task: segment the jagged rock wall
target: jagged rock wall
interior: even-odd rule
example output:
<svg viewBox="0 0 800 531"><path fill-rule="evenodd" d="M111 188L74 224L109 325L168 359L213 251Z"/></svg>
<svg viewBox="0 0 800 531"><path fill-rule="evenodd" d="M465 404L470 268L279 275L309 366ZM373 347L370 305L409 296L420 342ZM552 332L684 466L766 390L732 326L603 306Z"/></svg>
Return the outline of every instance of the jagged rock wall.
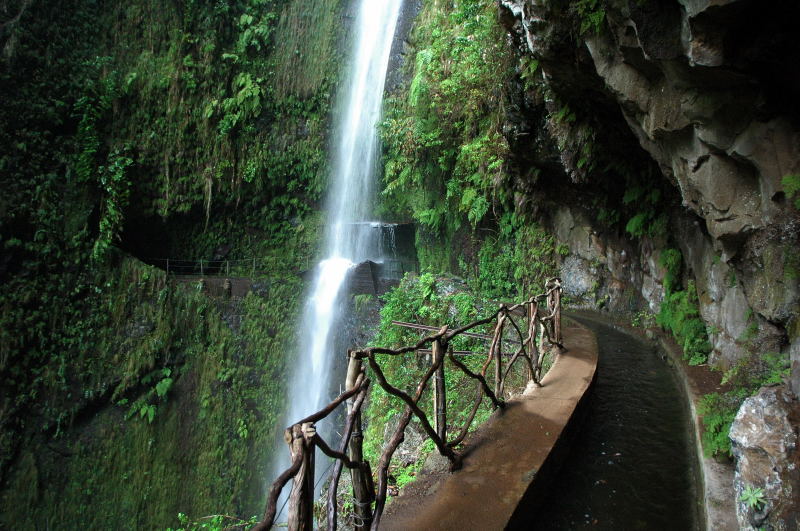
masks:
<svg viewBox="0 0 800 531"><path fill-rule="evenodd" d="M694 281L713 351L708 361L724 370L749 356L788 351L792 362L791 391L800 393L800 288L800 215L782 180L800 173L800 73L792 66L800 63L800 47L792 26L800 14L797 2L779 1L768 5L751 0L613 0L564 4L539 0L500 0L505 23L523 56L535 61L538 87L526 94L513 130L517 137L514 148L522 167L517 178L518 204L531 203L531 210L569 250L560 267L572 300L616 310L659 309L664 297L667 272L659 259L666 248L675 246L682 252L684 282ZM746 486L764 488L766 504L757 511L738 502L741 527L797 528L797 399L781 388L769 388L744 403L731 432L737 469L736 494L738 500ZM628 168L640 169L639 185L662 192L664 199L655 207L666 215L666 231L632 235L613 223L603 223L599 205L625 204L618 180L626 183L624 173L593 168L580 158L590 151L608 161L625 160ZM537 168L531 179L524 164Z"/></svg>
<svg viewBox="0 0 800 531"><path fill-rule="evenodd" d="M714 351L711 361L725 368L742 358L754 343L763 352L789 349L792 353L794 390L800 389L800 335L798 331L798 211L787 198L781 182L783 176L800 173L800 108L794 98L800 89L800 77L792 65L800 61L800 49L790 26L799 13L795 3L779 2L766 9L757 2L744 0L692 1L603 2L601 31L578 32L566 21L565 8L540 0L502 0L507 26L517 38L523 53L537 59L544 83L558 96L587 105L588 112L613 117L596 122L609 124L597 134L603 149L644 153L659 168L652 185L668 183L678 199L669 209L668 236L681 249L685 264L696 283L702 317L707 322ZM640 295L655 311L662 299L664 271L657 260L665 239L642 237L637 241L599 228L588 202L576 191L572 201L561 194L562 205L544 216L560 240L569 244L571 255L565 259L562 270L581 295L618 309L628 309ZM564 190L585 188L594 176L583 171L569 152L569 143L552 141L560 135L551 120L533 143L518 142L517 150L542 150L542 135L560 148L553 158ZM747 329L757 326L759 330L747 345L743 338Z"/></svg>
<svg viewBox="0 0 800 531"><path fill-rule="evenodd" d="M791 501L796 500L800 489L800 451L797 427L800 404L778 387L765 387L756 395L747 399L739 411L731 428L730 436L733 443L733 451L737 461L734 486L737 497L737 518L741 529L752 530L765 528L778 530L797 529L800 523L797 505ZM746 493L752 493L752 503L747 503ZM759 488L761 496L755 494Z"/></svg>

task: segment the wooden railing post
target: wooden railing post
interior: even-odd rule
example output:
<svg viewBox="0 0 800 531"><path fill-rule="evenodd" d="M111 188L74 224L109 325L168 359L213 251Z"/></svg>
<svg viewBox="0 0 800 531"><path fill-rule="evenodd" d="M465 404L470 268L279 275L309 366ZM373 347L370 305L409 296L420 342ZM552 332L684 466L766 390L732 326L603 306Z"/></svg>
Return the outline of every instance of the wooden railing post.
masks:
<svg viewBox="0 0 800 531"><path fill-rule="evenodd" d="M502 399L500 395L502 383L502 339L505 322L505 314L501 313L498 318L498 321L494 339L492 343L493 353L495 360L495 386L494 391L497 398Z"/></svg>
<svg viewBox="0 0 800 531"><path fill-rule="evenodd" d="M536 345L536 320L538 311L538 308L535 302L529 302L527 305L528 327L527 347L530 358L530 365L528 371L528 380L534 382L534 385L539 385L538 378L536 374L535 368L538 361L538 353Z"/></svg>
<svg viewBox="0 0 800 531"><path fill-rule="evenodd" d="M560 279L556 279L557 285L557 289L553 292L554 298L555 309L554 324L554 328L555 342L562 345L561 322L561 284Z"/></svg>
<svg viewBox="0 0 800 531"><path fill-rule="evenodd" d="M446 414L446 393L445 380L444 357L446 348L439 338L433 342L432 351L432 362L437 368L434 375L434 398L435 430L437 434L443 441L447 441Z"/></svg>
<svg viewBox="0 0 800 531"><path fill-rule="evenodd" d="M312 441L316 432L313 423L308 422L301 425L294 424L290 429L291 433L290 449L293 460L298 453L302 455L302 463L299 470L295 476L289 498L288 527L289 531L313 531L314 477L314 448Z"/></svg>
<svg viewBox="0 0 800 531"><path fill-rule="evenodd" d="M285 431L292 456L292 465L280 475L271 487L263 519L253 530L264 531L274 524L280 491L294 478L289 499L288 530L307 531L313 527L315 451L317 447L328 457L336 459L327 501L328 530L335 531L337 527L337 486L344 465L351 471L353 494L353 528L358 531L378 528L387 497L387 487L392 456L404 439L404 433L413 415L418 419L427 436L434 442L440 454L449 458L453 471L462 465L462 456L453 449L465 439L485 394L496 408L503 408L506 404L502 397L507 377L520 355L528 362L528 379L539 387L544 357L549 352L556 356L555 346L561 346L561 279L555 278L547 281L545 292L513 306L501 305L495 314L448 332L448 325L412 345L396 349L376 347L350 352L345 391L325 408L305 418ZM447 409L444 357L453 338L460 335L491 340L491 345L479 373L472 372L469 367L457 359L451 348L449 357L454 366L479 383L478 394L471 413L455 441L447 442ZM370 381L366 376L363 360L367 361L379 384L385 392L402 400L406 406L392 437L382 453L377 468L377 490L374 489L370 464L363 459L362 420L360 410L367 396ZM377 361L377 354L400 355L425 350L430 345L431 363L412 395L390 384ZM346 401L348 411L345 425L337 451L332 449L324 439L316 434L315 423L327 417ZM503 373L503 332L507 324L519 338L519 347L510 359ZM432 377L434 381L434 423L419 404ZM477 327L491 324L496 319L494 336L469 332ZM495 388L493 393L486 375L493 358L495 367ZM523 332L521 323L513 317L523 308L527 317L527 337ZM430 330L434 327L392 321L402 326Z"/></svg>
<svg viewBox="0 0 800 531"><path fill-rule="evenodd" d="M202 277L204 274L204 270L203 261L201 258L200 263L200 273Z"/></svg>
<svg viewBox="0 0 800 531"><path fill-rule="evenodd" d="M370 478L366 477L364 469L350 469L354 503L354 530L359 531L369 530L372 520L372 512L371 503L375 497L371 485ZM363 462L363 438L361 412L359 410L354 417L354 426L348 449L349 457L353 462ZM349 362L346 379L346 391L352 390L355 386L357 379L362 370L362 361L350 352ZM352 399L347 402L348 413L352 410L354 401Z"/></svg>

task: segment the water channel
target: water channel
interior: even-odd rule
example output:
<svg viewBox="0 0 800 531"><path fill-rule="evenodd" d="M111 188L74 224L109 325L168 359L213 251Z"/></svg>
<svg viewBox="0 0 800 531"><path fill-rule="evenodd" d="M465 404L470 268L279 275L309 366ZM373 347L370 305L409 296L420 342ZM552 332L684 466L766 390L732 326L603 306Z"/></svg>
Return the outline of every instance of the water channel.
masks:
<svg viewBox="0 0 800 531"><path fill-rule="evenodd" d="M597 336L600 352L596 384L589 399L585 418L556 479L536 514L536 529L549 530L601 529L610 530L694 530L702 528L702 508L699 501L696 474L696 457L687 406L676 375L655 344L621 332L592 316L578 315L572 317L590 328Z"/></svg>

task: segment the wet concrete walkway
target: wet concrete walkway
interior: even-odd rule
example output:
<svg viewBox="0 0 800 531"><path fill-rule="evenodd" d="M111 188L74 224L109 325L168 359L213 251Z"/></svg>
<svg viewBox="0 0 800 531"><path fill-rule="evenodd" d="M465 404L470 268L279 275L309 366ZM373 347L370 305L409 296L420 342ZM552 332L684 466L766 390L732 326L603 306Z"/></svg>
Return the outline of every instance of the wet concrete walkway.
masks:
<svg viewBox="0 0 800 531"><path fill-rule="evenodd" d="M400 495L389 506L381 522L381 530L501 530L514 523L514 512L524 496L531 496L530 488L535 482L537 487L553 465L551 451L555 448L562 450L556 443L566 435L569 423L594 380L597 364L598 349L595 337L588 329L573 322L566 322L563 334L566 349L542 381L543 386L509 402L504 411L492 417L478 432L467 449L462 469L452 474L422 473L417 481L405 487Z"/></svg>

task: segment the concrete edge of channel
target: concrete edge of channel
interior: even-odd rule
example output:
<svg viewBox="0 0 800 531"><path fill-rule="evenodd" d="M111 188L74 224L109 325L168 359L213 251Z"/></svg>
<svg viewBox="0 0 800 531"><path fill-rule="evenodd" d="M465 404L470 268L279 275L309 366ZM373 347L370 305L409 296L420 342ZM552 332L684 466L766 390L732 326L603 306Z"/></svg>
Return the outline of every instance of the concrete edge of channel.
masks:
<svg viewBox="0 0 800 531"><path fill-rule="evenodd" d="M523 497L519 502L506 527L510 530L521 529L532 529L536 522L533 515L550 494L549 490L554 482L561 467L568 455L573 442L577 436L586 418L588 411L587 405L597 379L597 363L594 368L590 382L576 406L561 433L551 448L549 453ZM591 336L593 340L592 350L599 356L599 348L595 333L573 319L570 322L586 330Z"/></svg>

